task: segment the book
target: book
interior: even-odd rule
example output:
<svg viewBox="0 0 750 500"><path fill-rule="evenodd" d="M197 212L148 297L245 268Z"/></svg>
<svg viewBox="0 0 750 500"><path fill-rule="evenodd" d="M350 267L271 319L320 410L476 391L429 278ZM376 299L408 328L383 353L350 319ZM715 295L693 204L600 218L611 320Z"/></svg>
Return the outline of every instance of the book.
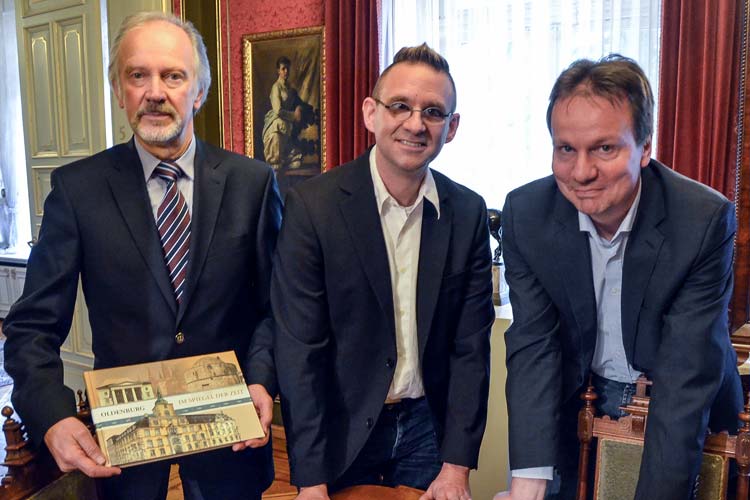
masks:
<svg viewBox="0 0 750 500"><path fill-rule="evenodd" d="M223 352L84 372L84 380L99 445L107 458L106 465L124 467L227 447L235 443L265 436L260 423L234 351Z"/></svg>

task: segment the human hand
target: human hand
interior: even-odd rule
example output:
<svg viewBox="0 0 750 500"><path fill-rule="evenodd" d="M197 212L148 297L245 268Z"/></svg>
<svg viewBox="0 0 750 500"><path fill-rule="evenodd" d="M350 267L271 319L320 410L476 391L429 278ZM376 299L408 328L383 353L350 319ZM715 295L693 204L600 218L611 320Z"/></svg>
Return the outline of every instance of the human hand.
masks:
<svg viewBox="0 0 750 500"><path fill-rule="evenodd" d="M48 429L44 437L45 443L61 471L66 472L79 470L88 476L94 478L103 478L121 474L121 468L105 466L105 456L84 424L75 417L68 417L59 421Z"/></svg>
<svg viewBox="0 0 750 500"><path fill-rule="evenodd" d="M297 106L294 111L294 121L297 122L301 122L302 120L302 108L301 106Z"/></svg>
<svg viewBox="0 0 750 500"><path fill-rule="evenodd" d="M326 484L320 484L314 486L301 488L296 500L330 500Z"/></svg>
<svg viewBox="0 0 750 500"><path fill-rule="evenodd" d="M439 474L431 484L426 492L421 496L419 500L471 500L471 495L468 478L469 478L469 468L462 466L446 463L444 463Z"/></svg>
<svg viewBox="0 0 750 500"><path fill-rule="evenodd" d="M273 415L273 400L266 390L264 386L260 384L253 384L248 386L249 392L259 418L261 426L265 436L261 438L257 438L234 444L232 448L235 451L240 451L248 448L256 448L264 446L268 443L270 436L270 427Z"/></svg>
<svg viewBox="0 0 750 500"><path fill-rule="evenodd" d="M493 500L507 499L512 500L543 500L545 493L547 480L543 479L513 477L511 483L511 490L498 493Z"/></svg>

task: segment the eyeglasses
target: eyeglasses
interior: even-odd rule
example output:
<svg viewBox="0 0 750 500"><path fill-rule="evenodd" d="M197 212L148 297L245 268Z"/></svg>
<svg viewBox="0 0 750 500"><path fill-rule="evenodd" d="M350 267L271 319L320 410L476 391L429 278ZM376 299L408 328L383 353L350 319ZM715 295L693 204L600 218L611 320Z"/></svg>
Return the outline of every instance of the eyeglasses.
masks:
<svg viewBox="0 0 750 500"><path fill-rule="evenodd" d="M429 107L422 109L414 108L403 102L397 101L390 104L386 104L373 96L373 100L387 109L393 118L401 122L408 120L415 111L420 113L421 117L426 123L433 124L442 124L445 120L453 115L453 112L445 113L438 107Z"/></svg>

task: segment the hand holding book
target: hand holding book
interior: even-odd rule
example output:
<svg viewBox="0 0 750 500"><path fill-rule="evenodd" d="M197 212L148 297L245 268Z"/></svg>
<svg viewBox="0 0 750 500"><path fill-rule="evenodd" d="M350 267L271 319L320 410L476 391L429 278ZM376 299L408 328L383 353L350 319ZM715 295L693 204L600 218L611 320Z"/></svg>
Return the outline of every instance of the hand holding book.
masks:
<svg viewBox="0 0 750 500"><path fill-rule="evenodd" d="M68 472L79 470L90 477L97 478L111 477L121 473L121 468L105 466L105 456L84 424L75 417L69 417L59 421L49 428L44 438L45 443L61 471Z"/></svg>
<svg viewBox="0 0 750 500"><path fill-rule="evenodd" d="M264 434L264 437L252 439L233 445L233 451L240 451L246 448L258 448L266 445L270 437L270 427L273 416L273 399L268 393L263 385L259 384L252 384L247 386Z"/></svg>
<svg viewBox="0 0 750 500"><path fill-rule="evenodd" d="M273 402L265 389L258 385L247 386L233 351L223 352L84 372L84 376L99 444L108 464L122 467L230 446L236 450L260 446L267 442ZM251 397L259 407L256 413ZM263 416L263 425L257 418Z"/></svg>

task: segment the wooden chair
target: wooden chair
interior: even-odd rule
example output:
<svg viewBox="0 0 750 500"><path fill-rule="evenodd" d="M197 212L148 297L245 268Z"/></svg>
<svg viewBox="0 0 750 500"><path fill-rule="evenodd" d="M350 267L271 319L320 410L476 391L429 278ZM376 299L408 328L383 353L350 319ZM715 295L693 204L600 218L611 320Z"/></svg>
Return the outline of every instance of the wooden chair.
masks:
<svg viewBox="0 0 750 500"><path fill-rule="evenodd" d="M380 500L418 500L424 491L404 486L399 486L395 488L371 485L361 485L347 488L336 493L331 496L331 500L371 500L375 499Z"/></svg>
<svg viewBox="0 0 750 500"><path fill-rule="evenodd" d="M60 471L51 455L46 449L36 450L28 439L23 424L13 418L14 410L7 405L1 412L5 420L2 427L5 440L5 458L1 465L8 469L0 481L0 498L7 500L17 500L29 498L36 500L59 500L63 499L94 500L98 498L94 481L79 472L64 474ZM89 429L93 430L88 403L79 390L78 417Z"/></svg>
<svg viewBox="0 0 750 500"><path fill-rule="evenodd" d="M592 439L597 438L596 463L593 491L593 500L609 500L630 499L634 497L640 466L648 414L649 399L646 388L652 384L644 377L640 377L636 383L636 392L630 404L621 407L629 414L615 421L608 416L596 417L594 405L597 396L591 383L581 398L584 402L578 418L578 436L580 443L577 500L586 500L587 496L589 465ZM738 470L736 499L748 499L748 480L750 476L750 402L739 415L742 425L736 437L725 432L708 435L705 441L703 459L696 487L696 498L700 500L717 500L726 498L729 476L729 464L732 459L736 460Z"/></svg>

